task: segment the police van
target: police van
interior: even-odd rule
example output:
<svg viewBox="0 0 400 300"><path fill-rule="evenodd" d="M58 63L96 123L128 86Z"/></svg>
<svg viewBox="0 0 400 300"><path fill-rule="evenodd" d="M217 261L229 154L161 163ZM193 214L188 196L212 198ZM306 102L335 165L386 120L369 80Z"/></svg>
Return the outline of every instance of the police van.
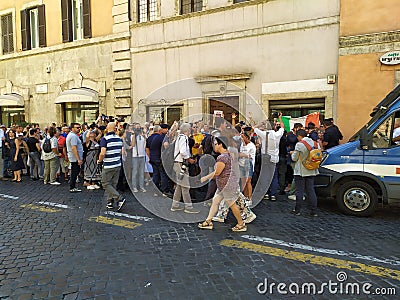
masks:
<svg viewBox="0 0 400 300"><path fill-rule="evenodd" d="M370 121L362 128L346 143L327 150L324 154L324 158L319 169L320 173L317 177L315 183L317 196L335 198L338 206L344 213L357 216L368 216L374 213L378 203L386 204L400 201L400 142L394 137L400 129L394 130L399 127L400 117L400 84L382 100L373 110Z"/></svg>

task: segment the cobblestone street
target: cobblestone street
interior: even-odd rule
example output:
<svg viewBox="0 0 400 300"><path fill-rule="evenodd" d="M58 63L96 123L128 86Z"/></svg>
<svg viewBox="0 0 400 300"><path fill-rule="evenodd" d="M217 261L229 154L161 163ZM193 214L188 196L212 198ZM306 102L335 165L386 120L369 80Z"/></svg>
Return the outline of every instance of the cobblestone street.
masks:
<svg viewBox="0 0 400 300"><path fill-rule="evenodd" d="M380 208L375 216L370 218L359 218L341 215L332 204L321 204L321 210L317 218L289 215L293 202L284 196L275 202L263 201L254 210L258 218L249 226L246 233L232 233L230 229L234 224L231 217L226 224L214 224L214 231L201 231L193 224L179 224L163 220L146 211L135 199L130 192L126 192L127 203L120 214L108 214L102 199L103 191L84 191L78 194L69 194L66 182L57 187L29 181L25 176L23 183L0 182L0 299L234 299L311 299L361 299L378 297L372 294L375 288L396 288L396 292L400 294L400 259L399 255L400 239L400 207L390 207ZM264 288L267 279L269 283L297 283L300 287L304 283L314 283L317 287L330 281L348 283L371 284L371 295L361 295L330 294L327 287L322 295L280 295L275 285L272 295L269 290L262 295L256 290ZM378 299L393 299L394 296L385 295ZM348 278L339 280L339 272ZM168 200L160 196L160 201Z"/></svg>

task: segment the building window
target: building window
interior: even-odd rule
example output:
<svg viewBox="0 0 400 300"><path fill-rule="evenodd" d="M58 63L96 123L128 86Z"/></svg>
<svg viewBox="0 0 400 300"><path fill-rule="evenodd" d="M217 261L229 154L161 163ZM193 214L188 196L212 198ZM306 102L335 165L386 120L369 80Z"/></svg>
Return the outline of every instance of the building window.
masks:
<svg viewBox="0 0 400 300"><path fill-rule="evenodd" d="M31 47L32 49L40 47L39 46L39 40L38 21L38 9L37 8L29 10L30 27L31 31L30 37L31 39Z"/></svg>
<svg viewBox="0 0 400 300"><path fill-rule="evenodd" d="M14 47L13 26L13 22L12 13L1 16L1 29L0 27L1 33L1 44L2 54L6 54L14 52Z"/></svg>
<svg viewBox="0 0 400 300"><path fill-rule="evenodd" d="M138 0L138 23L142 22L153 21L156 19L157 15L157 0Z"/></svg>
<svg viewBox="0 0 400 300"><path fill-rule="evenodd" d="M73 36L73 40L78 40L83 39L83 1L81 0L72 0L72 20Z"/></svg>
<svg viewBox="0 0 400 300"><path fill-rule="evenodd" d="M62 25L62 32L63 42L68 42L82 39L87 38L91 38L91 17L90 0L62 0L61 3Z"/></svg>
<svg viewBox="0 0 400 300"><path fill-rule="evenodd" d="M40 47L46 47L46 34L45 13L45 9L44 4L36 7L27 9L21 11L21 28L22 46L22 50L28 50Z"/></svg>
<svg viewBox="0 0 400 300"><path fill-rule="evenodd" d="M203 6L203 1L201 0L181 0L181 14L185 14L194 12L201 11Z"/></svg>

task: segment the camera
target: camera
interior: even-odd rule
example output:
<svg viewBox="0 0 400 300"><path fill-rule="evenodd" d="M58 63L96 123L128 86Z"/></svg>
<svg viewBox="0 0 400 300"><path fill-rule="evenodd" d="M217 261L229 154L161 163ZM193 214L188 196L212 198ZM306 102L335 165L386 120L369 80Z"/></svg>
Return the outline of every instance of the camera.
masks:
<svg viewBox="0 0 400 300"><path fill-rule="evenodd" d="M181 180L183 180L184 177L186 172L188 169L188 165L187 161L183 161L185 162L182 162L182 165L178 175L178 179Z"/></svg>
<svg viewBox="0 0 400 300"><path fill-rule="evenodd" d="M273 112L272 115L273 118L279 118L279 113L277 112Z"/></svg>

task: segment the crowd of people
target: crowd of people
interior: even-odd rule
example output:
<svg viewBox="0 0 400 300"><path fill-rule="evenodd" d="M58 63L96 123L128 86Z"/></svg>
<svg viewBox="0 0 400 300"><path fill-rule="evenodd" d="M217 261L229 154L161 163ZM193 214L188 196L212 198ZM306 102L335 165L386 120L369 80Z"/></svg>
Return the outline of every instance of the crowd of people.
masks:
<svg viewBox="0 0 400 300"><path fill-rule="evenodd" d="M317 200L314 189L314 179L318 171L305 169L302 163L310 152L309 147L328 149L337 145L343 137L332 119L325 119L319 124L308 123L306 128L302 123L295 123L290 132L283 128L282 114L278 114L273 121L266 121L256 124L252 119L248 123L236 122L237 116L232 113L232 125L220 117L215 117L208 123L202 120L191 123L156 124L152 122L127 124L122 120L101 116L91 124L70 123L59 126L53 123L43 129L37 124L31 124L24 127L13 124L10 128L0 125L0 179L21 182L23 174L34 180L42 180L44 184L60 185L62 181L68 181L71 194L83 191L76 184L82 181L82 186L90 190L103 188L106 192L107 207L111 209L117 201L119 210L126 201L118 190L124 189L124 184L130 186L133 193L152 193L154 197L163 196L172 198L171 212L182 211L191 214L199 213L192 203L210 200L210 212L206 220L198 225L201 229L213 229L212 221L224 222L230 208L238 223L232 230L245 232L247 224L254 220L256 216L251 210L255 197L276 201L278 195L288 195L288 199L297 200L292 213L298 216L301 212L302 203L305 193L311 204L311 216L317 216Z"/></svg>

